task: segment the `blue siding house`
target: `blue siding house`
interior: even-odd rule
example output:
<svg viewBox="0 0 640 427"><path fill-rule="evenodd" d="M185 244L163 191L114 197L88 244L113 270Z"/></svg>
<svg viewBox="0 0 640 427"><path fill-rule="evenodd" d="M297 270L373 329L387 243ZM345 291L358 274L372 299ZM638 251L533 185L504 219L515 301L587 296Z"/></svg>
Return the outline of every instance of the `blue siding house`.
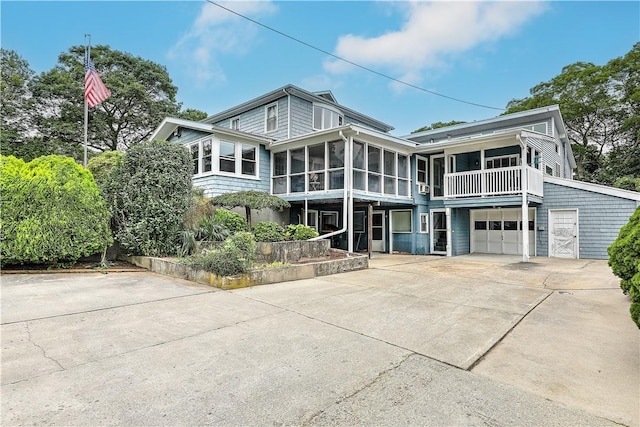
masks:
<svg viewBox="0 0 640 427"><path fill-rule="evenodd" d="M292 207L281 221L310 225L341 247L350 251L370 250L389 253L436 254L451 256L471 253L520 254L525 262L531 256L582 258L607 258L606 249L640 202L640 193L574 181L575 162L558 105L397 137L390 134L394 127L339 104L331 92L310 92L292 85L288 85L196 122L166 117L151 137L185 145L192 152L194 185L203 189L207 196L249 189L267 191L290 202Z"/></svg>

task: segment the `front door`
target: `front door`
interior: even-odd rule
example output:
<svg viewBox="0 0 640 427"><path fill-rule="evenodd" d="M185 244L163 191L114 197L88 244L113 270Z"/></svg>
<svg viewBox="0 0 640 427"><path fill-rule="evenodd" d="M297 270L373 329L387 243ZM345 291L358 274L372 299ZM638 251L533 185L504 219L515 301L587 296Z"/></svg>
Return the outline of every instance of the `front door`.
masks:
<svg viewBox="0 0 640 427"><path fill-rule="evenodd" d="M446 210L431 210L431 223L432 227L431 234L431 253L438 254L446 254L447 246L447 231Z"/></svg>
<svg viewBox="0 0 640 427"><path fill-rule="evenodd" d="M384 252L385 248L384 231L384 212L374 212L372 215L372 251L379 252Z"/></svg>
<svg viewBox="0 0 640 427"><path fill-rule="evenodd" d="M549 257L572 258L578 258L578 210L549 210Z"/></svg>

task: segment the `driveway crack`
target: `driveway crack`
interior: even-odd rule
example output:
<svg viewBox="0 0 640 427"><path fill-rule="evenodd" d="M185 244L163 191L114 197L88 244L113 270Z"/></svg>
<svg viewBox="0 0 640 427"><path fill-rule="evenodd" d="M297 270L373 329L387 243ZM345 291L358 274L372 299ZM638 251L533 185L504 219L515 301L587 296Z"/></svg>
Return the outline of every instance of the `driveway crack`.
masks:
<svg viewBox="0 0 640 427"><path fill-rule="evenodd" d="M371 380L347 395L341 397L331 404L321 409L310 415L310 417L303 421L302 426L314 425L314 420L323 414L330 408L336 405L339 405L343 402L355 396L365 390L373 386L389 373L397 369L410 357L417 354L417 353L412 352L407 354L391 366L381 371Z"/></svg>
<svg viewBox="0 0 640 427"><path fill-rule="evenodd" d="M34 346L40 349L42 353L42 354L45 358L50 360L57 364L60 368L62 371L66 370L59 361L52 357L48 355L47 354L45 348L33 341L33 339L29 326L28 322L25 322L25 326L28 337L29 342Z"/></svg>

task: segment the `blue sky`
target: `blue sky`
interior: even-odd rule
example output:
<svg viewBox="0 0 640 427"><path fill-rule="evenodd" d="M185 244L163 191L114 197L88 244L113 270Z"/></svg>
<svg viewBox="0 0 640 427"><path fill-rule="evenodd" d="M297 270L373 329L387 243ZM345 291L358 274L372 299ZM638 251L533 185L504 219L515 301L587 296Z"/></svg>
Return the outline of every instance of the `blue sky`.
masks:
<svg viewBox="0 0 640 427"><path fill-rule="evenodd" d="M563 66L579 61L602 64L629 51L640 38L640 2L522 2L399 1L387 2L242 1L222 3L227 7L324 50L380 72L445 95L502 109L510 99L526 97L531 87L560 73ZM71 46L84 44L84 34L89 33L93 44L104 44L165 65L178 90L178 99L185 108L197 108L213 114L289 83L311 90L331 90L340 103L394 126L398 136L433 122L455 120L473 121L496 116L500 111L456 102L406 87L349 65L253 24L211 4L199 1L27 2L1 1L1 46L18 52L38 74L55 66L59 54Z"/></svg>

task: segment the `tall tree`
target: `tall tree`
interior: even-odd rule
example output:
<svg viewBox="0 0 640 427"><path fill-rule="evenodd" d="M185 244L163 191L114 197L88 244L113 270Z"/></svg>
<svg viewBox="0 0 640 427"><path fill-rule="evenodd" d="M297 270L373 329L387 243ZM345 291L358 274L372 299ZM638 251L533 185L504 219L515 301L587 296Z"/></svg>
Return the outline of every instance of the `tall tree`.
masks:
<svg viewBox="0 0 640 427"><path fill-rule="evenodd" d="M181 106L175 99L177 91L165 67L151 61L100 45L92 48L91 57L102 80L111 92L111 97L90 110L88 129L88 145L97 151L123 149L146 140L158 124L167 116L176 116ZM75 46L59 56L57 67L34 78L31 85L32 93L41 110L35 121L36 129L42 134L44 141L54 141L71 148L80 146L83 142L84 98L84 46Z"/></svg>
<svg viewBox="0 0 640 427"><path fill-rule="evenodd" d="M194 121L199 121L204 119L208 117L207 113L203 111L195 109L189 108L187 108L187 109L181 112L178 116L179 118Z"/></svg>
<svg viewBox="0 0 640 427"><path fill-rule="evenodd" d="M412 134L415 133L446 127L465 123L467 123L463 121L454 120L447 122L440 122L442 121L435 122L428 126L424 126L411 132Z"/></svg>
<svg viewBox="0 0 640 427"><path fill-rule="evenodd" d="M619 158L626 158L626 153L634 151L634 139L637 143L639 93L638 85L640 78L639 62L640 42L624 57L614 59L603 66L598 66L591 63L579 62L564 67L559 75L546 82L538 84L530 90L531 96L523 99L515 99L509 102L505 114L556 104L560 105L570 141L572 142L578 165L578 179L607 183L611 183L618 177L624 175L623 170L605 172L610 152ZM636 133L635 140L633 136L634 128Z"/></svg>
<svg viewBox="0 0 640 427"><path fill-rule="evenodd" d="M0 148L3 155L13 155L28 161L43 154L48 154L48 150L43 150L30 132L33 119L31 94L28 86L34 74L27 61L16 52L11 50L0 49L0 61L2 68L0 76Z"/></svg>

